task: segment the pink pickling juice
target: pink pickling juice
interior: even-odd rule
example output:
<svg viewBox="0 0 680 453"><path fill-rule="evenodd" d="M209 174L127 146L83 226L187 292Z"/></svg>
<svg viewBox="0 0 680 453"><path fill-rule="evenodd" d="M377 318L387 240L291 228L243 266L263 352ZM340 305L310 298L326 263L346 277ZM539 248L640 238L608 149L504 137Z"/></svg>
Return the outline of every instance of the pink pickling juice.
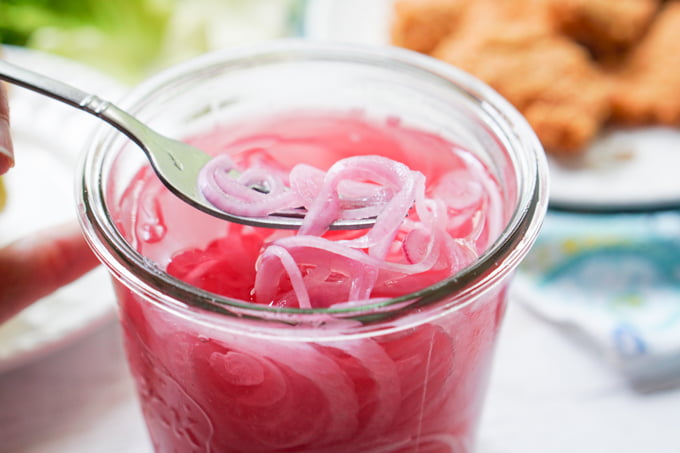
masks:
<svg viewBox="0 0 680 453"><path fill-rule="evenodd" d="M89 241L113 274L128 358L154 448L159 452L471 452L487 383L497 334L503 317L511 273L533 242L545 209L545 185L541 149L519 115L484 86L457 71L403 51L375 51L286 43L234 54L208 56L140 88L135 112L240 170L245 177L269 188L284 182L283 198L299 194L291 203L308 206L308 217L300 231L259 228L230 223L195 210L167 191L134 147L102 131L84 164L82 221ZM327 231L328 224L340 216L377 214L376 226L367 230ZM220 166L205 171L200 182L205 197L220 197ZM236 206L246 210L269 203L265 199ZM290 80L283 97L281 81Z"/></svg>

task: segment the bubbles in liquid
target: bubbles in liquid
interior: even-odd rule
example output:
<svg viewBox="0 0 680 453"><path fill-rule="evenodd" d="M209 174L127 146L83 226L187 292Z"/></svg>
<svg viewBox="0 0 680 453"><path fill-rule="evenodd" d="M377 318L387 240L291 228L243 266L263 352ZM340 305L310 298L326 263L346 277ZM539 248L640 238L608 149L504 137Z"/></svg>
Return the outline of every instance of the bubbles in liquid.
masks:
<svg viewBox="0 0 680 453"><path fill-rule="evenodd" d="M160 203L158 198L162 187L159 183L157 189L152 191L146 196L140 197L139 214L139 220L138 233L141 240L147 243L155 243L161 241L164 237L167 231L167 227L164 220Z"/></svg>
<svg viewBox="0 0 680 453"><path fill-rule="evenodd" d="M161 223L146 223L141 225L140 231L140 235L142 240L147 243L153 243L158 242L163 239L167 231L167 229L165 225Z"/></svg>

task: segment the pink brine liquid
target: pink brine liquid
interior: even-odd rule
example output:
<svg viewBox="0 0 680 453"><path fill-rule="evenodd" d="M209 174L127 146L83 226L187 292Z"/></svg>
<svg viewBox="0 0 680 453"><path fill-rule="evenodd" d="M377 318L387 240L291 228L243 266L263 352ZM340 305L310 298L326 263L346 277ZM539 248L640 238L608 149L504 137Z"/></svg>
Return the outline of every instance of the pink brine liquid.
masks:
<svg viewBox="0 0 680 453"><path fill-rule="evenodd" d="M470 304L413 322L408 316L387 322L393 327L359 335L349 334L358 322L346 320L318 326L319 333L338 328L339 335L321 335L318 341L310 341L309 327L279 326L276 335L264 335L258 322L198 311L195 318L146 302L118 283L117 287L128 356L153 444L157 452L470 452L484 394L494 345L506 302L505 281L495 288L480 295ZM416 214L409 214L383 259L408 267L430 252L434 257L426 270L405 275L383 270L376 271L369 298L373 302L410 293L444 280L475 260L497 238L508 216L501 188L483 165L467 151L431 133L408 127L395 118L374 120L361 113L291 112L281 115L220 127L190 138L190 142L214 154L229 153L241 166L262 165L284 174L300 162L325 170L339 159L357 155L384 155L426 175L426 195L443 206L445 238L436 243L436 250L425 248L434 233L419 228ZM256 291L256 277L263 264L257 260L271 243L296 234L289 231L276 231L231 224L190 208L167 191L147 167L141 170L122 196L117 214L119 228L138 251L177 278L199 288L251 304L295 308L300 303L285 272L278 273ZM297 262L301 273L309 284L309 297L313 308L338 307L362 303L346 299L356 278L344 262L322 252L307 254L318 263ZM323 239L335 242L359 238L366 231L328 232Z"/></svg>

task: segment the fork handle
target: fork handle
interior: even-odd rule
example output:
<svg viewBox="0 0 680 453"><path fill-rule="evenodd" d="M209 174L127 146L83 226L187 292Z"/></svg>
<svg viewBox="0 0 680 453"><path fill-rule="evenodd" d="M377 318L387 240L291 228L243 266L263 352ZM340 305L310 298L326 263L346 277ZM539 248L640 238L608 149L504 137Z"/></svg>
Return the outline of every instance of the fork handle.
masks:
<svg viewBox="0 0 680 453"><path fill-rule="evenodd" d="M0 59L0 79L52 98L105 120L140 145L146 153L146 148L142 142L147 135L151 133L147 127L131 116L110 102L97 96L60 81L53 79L49 77L15 65L4 60Z"/></svg>
<svg viewBox="0 0 680 453"><path fill-rule="evenodd" d="M4 60L0 60L0 79L31 90L55 99L93 114L97 115L96 111L97 107L92 108L92 99L97 97L72 86L53 79L49 77L15 65ZM101 102L95 104L101 104Z"/></svg>

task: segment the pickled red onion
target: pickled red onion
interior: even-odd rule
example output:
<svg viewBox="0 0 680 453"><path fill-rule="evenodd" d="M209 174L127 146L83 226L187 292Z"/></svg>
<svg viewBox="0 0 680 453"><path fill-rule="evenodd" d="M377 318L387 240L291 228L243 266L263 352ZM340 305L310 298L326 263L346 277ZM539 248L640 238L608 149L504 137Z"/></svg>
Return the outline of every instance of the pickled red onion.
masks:
<svg viewBox="0 0 680 453"><path fill-rule="evenodd" d="M210 160L199 174L199 188L205 199L219 209L232 214L249 217L262 217L278 210L294 207L299 204L294 192L285 189L284 185L272 178L266 176L257 181L253 180L255 170L250 169L250 173L244 172L239 179L235 179L229 174L236 166L228 155L220 155ZM258 192L250 187L255 183L263 183L269 189L267 193ZM260 171L260 175L266 173Z"/></svg>
<svg viewBox="0 0 680 453"><path fill-rule="evenodd" d="M326 171L304 164L297 164L287 175L288 181L282 181L281 171L268 171L267 167L240 169L241 175L235 179L230 175L236 164L227 155L221 155L210 161L201 174L200 187L206 199L217 207L238 215L263 216L292 207L303 207L307 209L303 224L295 236L274 237L265 244L258 260L254 291L255 302L304 308L326 307L351 301L369 301L377 285L384 285L385 277L395 281L446 266L452 271L473 262L478 253L473 244L485 224L495 234L501 226L482 215L486 210L497 211L502 205L486 171L472 159L465 159L467 170L476 173L482 193L470 193L469 202L460 203L458 210L470 212L469 237L453 239L450 234L449 209L456 209L455 202L448 206L444 200L427 197L425 175L399 162L378 155L354 156L339 160ZM323 236L336 219L376 216L375 225L359 237L332 239ZM261 193L251 189L252 185L264 186L269 193Z"/></svg>
<svg viewBox="0 0 680 453"><path fill-rule="evenodd" d="M393 190L394 194L390 200L386 200L371 231L377 230L378 234L392 236L396 233L398 226L406 215L415 198L415 181L418 173L411 171L406 165L381 156L356 156L339 160L330 168L323 179L323 183L308 210L305 220L298 234L309 235L322 235L331 223L339 218L342 213L339 187L342 180L361 181L371 181ZM389 220L395 215L399 215L398 223Z"/></svg>

